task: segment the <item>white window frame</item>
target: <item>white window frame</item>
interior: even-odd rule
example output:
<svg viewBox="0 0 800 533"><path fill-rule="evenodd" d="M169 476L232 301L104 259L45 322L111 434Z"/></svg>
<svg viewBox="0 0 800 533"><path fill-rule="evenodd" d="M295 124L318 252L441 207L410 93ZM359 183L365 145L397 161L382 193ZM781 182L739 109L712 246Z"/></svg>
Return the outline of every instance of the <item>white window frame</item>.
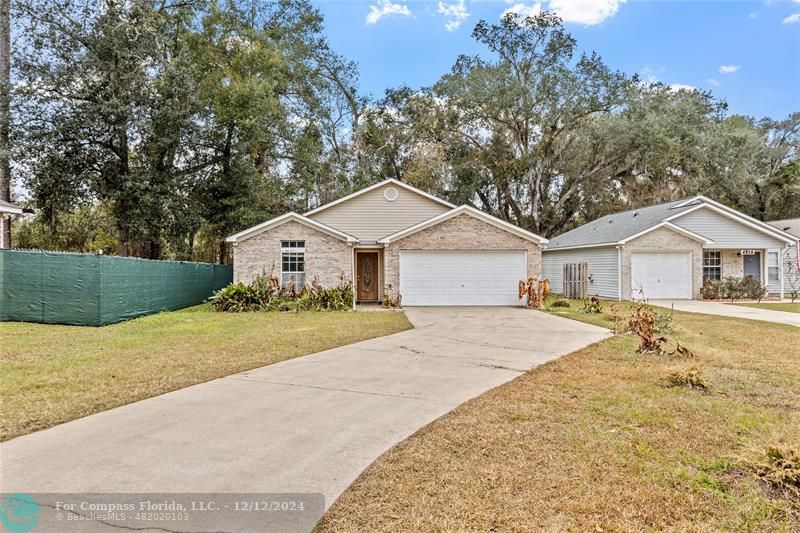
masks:
<svg viewBox="0 0 800 533"><path fill-rule="evenodd" d="M723 278L723 272L722 263L723 263L721 250L703 250L702 264L703 272L703 279L720 280L720 282ZM706 254L712 254L710 253L717 254L719 260L718 264L714 265L707 264ZM711 278L706 276L706 268L713 268L718 269L719 273L719 278Z"/></svg>
<svg viewBox="0 0 800 533"><path fill-rule="evenodd" d="M305 241L301 240L281 240L281 287L286 289L291 279L294 278L296 288L299 289L305 285ZM301 270L291 270L292 258L295 265L301 264ZM287 262L284 259L288 259L289 270L285 270Z"/></svg>
<svg viewBox="0 0 800 533"><path fill-rule="evenodd" d="M780 253L776 251L768 251L766 260L767 272L767 283L780 283ZM775 265L772 265L770 260L774 257L775 261ZM772 273L772 269L774 269L774 279Z"/></svg>

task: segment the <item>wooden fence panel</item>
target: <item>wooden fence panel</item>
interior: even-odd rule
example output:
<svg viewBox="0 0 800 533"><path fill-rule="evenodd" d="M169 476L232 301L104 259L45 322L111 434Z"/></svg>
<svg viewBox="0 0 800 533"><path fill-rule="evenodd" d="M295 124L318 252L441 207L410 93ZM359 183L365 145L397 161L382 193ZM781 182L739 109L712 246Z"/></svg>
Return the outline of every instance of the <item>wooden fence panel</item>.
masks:
<svg viewBox="0 0 800 533"><path fill-rule="evenodd" d="M564 297L571 299L585 299L588 289L588 263L566 263L564 266Z"/></svg>

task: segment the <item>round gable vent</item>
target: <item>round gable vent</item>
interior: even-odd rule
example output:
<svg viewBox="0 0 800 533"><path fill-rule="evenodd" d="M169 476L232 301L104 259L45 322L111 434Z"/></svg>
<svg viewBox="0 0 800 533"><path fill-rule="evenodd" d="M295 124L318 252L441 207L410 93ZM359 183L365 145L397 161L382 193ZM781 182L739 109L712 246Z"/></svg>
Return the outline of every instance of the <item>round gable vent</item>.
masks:
<svg viewBox="0 0 800 533"><path fill-rule="evenodd" d="M398 190L396 188L392 187L388 187L385 191L384 193L384 197L387 201L392 202L393 202L398 199L399 194Z"/></svg>

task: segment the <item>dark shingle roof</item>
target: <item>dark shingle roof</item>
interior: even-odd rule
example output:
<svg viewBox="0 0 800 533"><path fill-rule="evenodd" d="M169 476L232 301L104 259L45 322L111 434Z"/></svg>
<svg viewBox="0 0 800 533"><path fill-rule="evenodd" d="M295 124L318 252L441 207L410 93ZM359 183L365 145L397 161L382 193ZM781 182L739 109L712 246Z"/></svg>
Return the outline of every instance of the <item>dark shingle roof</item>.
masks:
<svg viewBox="0 0 800 533"><path fill-rule="evenodd" d="M615 243L637 234L660 223L665 219L696 206L702 200L690 201L691 197L670 202L626 211L605 216L574 229L551 239L546 249L591 245L610 243ZM677 206L689 202L682 207Z"/></svg>

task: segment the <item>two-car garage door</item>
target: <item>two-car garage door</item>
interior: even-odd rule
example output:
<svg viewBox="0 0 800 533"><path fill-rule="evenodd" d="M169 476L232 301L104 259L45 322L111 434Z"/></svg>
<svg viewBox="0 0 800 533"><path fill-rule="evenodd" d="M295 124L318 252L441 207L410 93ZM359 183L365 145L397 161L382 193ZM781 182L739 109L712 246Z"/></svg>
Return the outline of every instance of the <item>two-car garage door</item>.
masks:
<svg viewBox="0 0 800 533"><path fill-rule="evenodd" d="M631 257L631 299L637 300L646 299L692 299L691 252L634 252Z"/></svg>
<svg viewBox="0 0 800 533"><path fill-rule="evenodd" d="M430 306L489 305L511 306L520 304L518 297L518 282L526 278L526 255L524 251L411 251L405 250L400 252L400 291L403 297L402 305L407 306Z"/></svg>

